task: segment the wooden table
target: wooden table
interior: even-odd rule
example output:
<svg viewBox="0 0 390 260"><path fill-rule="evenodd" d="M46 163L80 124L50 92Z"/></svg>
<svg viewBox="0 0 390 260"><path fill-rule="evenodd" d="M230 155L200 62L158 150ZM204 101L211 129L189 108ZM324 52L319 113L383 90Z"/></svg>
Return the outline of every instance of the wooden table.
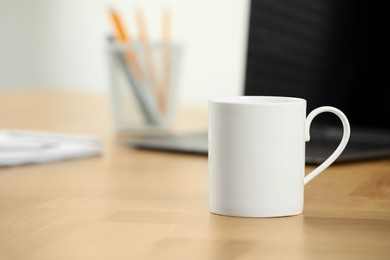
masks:
<svg viewBox="0 0 390 260"><path fill-rule="evenodd" d="M76 160L0 169L0 259L67 259L171 259L220 259L224 260L235 259L390 259L390 159L347 164L334 165L305 187L305 213L293 217L257 219L225 217L212 214L208 212L207 157L136 150L119 145L116 135L111 126L109 105L104 96L49 92L0 93L0 128L38 130L75 134L90 134L100 137L104 146L102 156ZM207 112L194 109L179 109L177 129L183 130L207 129Z"/></svg>

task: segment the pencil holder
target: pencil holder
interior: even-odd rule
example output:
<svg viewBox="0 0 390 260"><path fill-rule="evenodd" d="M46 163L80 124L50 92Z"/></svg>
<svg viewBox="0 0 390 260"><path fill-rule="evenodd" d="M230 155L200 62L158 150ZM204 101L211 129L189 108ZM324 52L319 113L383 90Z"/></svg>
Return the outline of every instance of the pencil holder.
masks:
<svg viewBox="0 0 390 260"><path fill-rule="evenodd" d="M136 43L126 45L115 41L111 38L109 41L109 65L110 89L112 116L113 124L117 132L124 135L159 135L168 133L171 129L176 115L177 105L177 82L179 74L179 65L181 53L181 47L177 44L170 44L154 43L147 45Z"/></svg>

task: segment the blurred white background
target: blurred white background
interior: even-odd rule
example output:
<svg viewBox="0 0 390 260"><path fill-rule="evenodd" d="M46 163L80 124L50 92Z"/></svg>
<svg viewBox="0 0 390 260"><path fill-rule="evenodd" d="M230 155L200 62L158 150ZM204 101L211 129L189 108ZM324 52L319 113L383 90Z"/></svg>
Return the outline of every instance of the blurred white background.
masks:
<svg viewBox="0 0 390 260"><path fill-rule="evenodd" d="M173 0L169 1L147 0L110 1L84 0L71 1L63 0L0 0L0 90L31 88L33 89L46 88L66 89L95 92L106 94L109 86L107 57L106 50L106 37L114 30L108 14L108 8L113 7L121 14L129 31L136 37L137 33L133 12L137 9L143 10L152 40L160 39L161 25L161 12L166 7L170 8L172 16L172 41L182 44L184 49L181 72L179 80L179 101L206 105L208 97L216 95L234 95L240 93L244 78L247 27L249 0L242 1L232 0Z"/></svg>

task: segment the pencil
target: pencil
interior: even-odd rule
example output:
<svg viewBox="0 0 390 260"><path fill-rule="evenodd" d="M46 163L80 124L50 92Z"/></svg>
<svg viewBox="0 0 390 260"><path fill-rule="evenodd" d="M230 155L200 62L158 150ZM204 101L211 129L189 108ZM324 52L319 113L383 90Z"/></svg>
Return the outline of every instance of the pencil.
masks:
<svg viewBox="0 0 390 260"><path fill-rule="evenodd" d="M156 73L155 71L153 58L152 54L150 50L151 46L150 45L148 33L146 24L143 13L140 9L135 12L135 17L137 25L138 26L140 35L140 39L144 46L145 50L146 65L149 73L151 86L152 86L160 109L161 110L163 109L162 105L163 103L162 101L161 88L158 83L156 77Z"/></svg>
<svg viewBox="0 0 390 260"><path fill-rule="evenodd" d="M170 33L171 15L170 10L166 9L163 11L162 18L162 42L164 50L163 53L163 62L162 71L163 69L162 78L162 102L163 102L162 106L164 111L166 110L167 102L170 84L170 65L171 60L170 53L170 37L171 31Z"/></svg>
<svg viewBox="0 0 390 260"><path fill-rule="evenodd" d="M127 62L125 55L121 52L114 52L115 57L119 63L125 76L130 84L129 84L143 113L147 122L153 125L157 125L161 123L161 119L159 115L159 111L153 93L151 93L149 88L141 87L131 71ZM115 39L112 36L107 39L112 43L113 43Z"/></svg>
<svg viewBox="0 0 390 260"><path fill-rule="evenodd" d="M117 12L112 8L109 9L110 16L114 25L117 35L117 39L124 44L129 45L132 43L132 38L127 34L123 23L121 18ZM136 78L138 79L142 79L142 71L138 62L135 54L133 50L128 50L126 53L126 59L130 65L130 67L135 74Z"/></svg>

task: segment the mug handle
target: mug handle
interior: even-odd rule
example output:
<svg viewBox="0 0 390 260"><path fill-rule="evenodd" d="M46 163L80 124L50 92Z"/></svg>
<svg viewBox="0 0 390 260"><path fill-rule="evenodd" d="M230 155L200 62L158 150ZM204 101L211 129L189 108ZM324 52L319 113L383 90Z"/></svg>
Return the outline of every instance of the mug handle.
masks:
<svg viewBox="0 0 390 260"><path fill-rule="evenodd" d="M308 183L319 174L332 164L340 155L345 148L348 142L350 135L350 125L348 120L344 113L338 109L334 107L328 106L323 106L317 108L310 112L306 119L305 134L305 140L306 142L310 141L310 126L313 119L319 114L325 112L329 112L334 114L338 116L342 122L343 128L343 134L342 139L340 143L336 149L325 161L312 171L304 177L304 182L305 186Z"/></svg>

